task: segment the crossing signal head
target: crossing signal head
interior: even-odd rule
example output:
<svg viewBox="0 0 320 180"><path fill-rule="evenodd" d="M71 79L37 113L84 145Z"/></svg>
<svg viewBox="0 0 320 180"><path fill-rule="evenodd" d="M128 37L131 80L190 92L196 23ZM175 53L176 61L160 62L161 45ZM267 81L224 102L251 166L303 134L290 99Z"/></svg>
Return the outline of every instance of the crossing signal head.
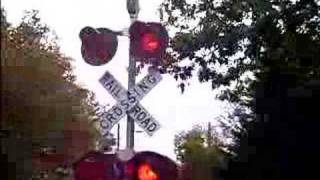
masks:
<svg viewBox="0 0 320 180"><path fill-rule="evenodd" d="M151 33L147 33L143 34L141 39L142 41L142 48L144 51L151 52L151 53L156 51L159 47L160 43L159 44L159 39L157 37L155 33L149 32Z"/></svg>
<svg viewBox="0 0 320 180"><path fill-rule="evenodd" d="M73 163L73 179L76 180L94 180L109 179L113 179L113 165L117 163L118 161L115 155L113 154L105 154L101 152L95 151L91 151L86 154L81 158L77 161Z"/></svg>
<svg viewBox="0 0 320 180"><path fill-rule="evenodd" d="M153 64L157 64L161 63L162 58L168 45L169 38L168 33L164 27L159 23L147 23L136 21L129 27L130 41L130 54L135 57L137 61L141 61Z"/></svg>
<svg viewBox="0 0 320 180"><path fill-rule="evenodd" d="M156 173L154 169L153 169L149 163L144 163L140 165L137 168L137 176L139 180L159 180L159 176L157 172Z"/></svg>
<svg viewBox="0 0 320 180"><path fill-rule="evenodd" d="M137 153L131 160L129 160L126 164L125 172L126 176L130 179L137 180L176 180L178 176L177 166L173 161L166 157L157 153L149 151L145 151Z"/></svg>
<svg viewBox="0 0 320 180"><path fill-rule="evenodd" d="M112 59L116 52L118 44L117 35L112 31L106 28L97 28L97 29L90 27L86 27L81 30L79 35L82 43L81 49L81 53L83 58L88 64L96 66L102 65L107 63Z"/></svg>

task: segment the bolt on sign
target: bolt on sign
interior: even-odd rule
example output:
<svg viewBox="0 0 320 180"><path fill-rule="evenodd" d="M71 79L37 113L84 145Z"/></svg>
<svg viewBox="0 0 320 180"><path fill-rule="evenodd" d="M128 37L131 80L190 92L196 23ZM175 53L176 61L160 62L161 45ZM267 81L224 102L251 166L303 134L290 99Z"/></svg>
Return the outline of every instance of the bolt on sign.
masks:
<svg viewBox="0 0 320 180"><path fill-rule="evenodd" d="M103 119L100 123L100 125L105 131L110 131L114 125L118 123L126 114L128 112L129 114L142 129L150 136L151 136L160 128L160 124L152 116L139 102L148 93L162 80L161 74L157 71L152 71L148 74L132 89L128 91L116 80L112 74L107 71L99 80L102 85L111 95L118 103L110 109L103 115Z"/></svg>

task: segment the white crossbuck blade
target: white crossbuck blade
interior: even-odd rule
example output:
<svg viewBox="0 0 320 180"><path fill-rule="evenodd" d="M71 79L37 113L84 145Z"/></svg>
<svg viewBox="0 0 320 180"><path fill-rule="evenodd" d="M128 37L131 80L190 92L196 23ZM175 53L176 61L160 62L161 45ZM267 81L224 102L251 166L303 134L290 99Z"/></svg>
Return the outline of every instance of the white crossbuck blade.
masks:
<svg viewBox="0 0 320 180"><path fill-rule="evenodd" d="M118 123L121 118L125 116L126 112L129 112L129 114L135 121L140 127L146 131L148 135L152 136L154 132L160 128L160 124L155 120L139 102L146 94L162 80L162 77L160 73L156 71L151 73L147 75L132 89L128 91L107 71L99 80L99 81L103 86L112 96L118 102L113 107L104 114L104 119L100 123L101 127L106 131L110 131L114 125Z"/></svg>

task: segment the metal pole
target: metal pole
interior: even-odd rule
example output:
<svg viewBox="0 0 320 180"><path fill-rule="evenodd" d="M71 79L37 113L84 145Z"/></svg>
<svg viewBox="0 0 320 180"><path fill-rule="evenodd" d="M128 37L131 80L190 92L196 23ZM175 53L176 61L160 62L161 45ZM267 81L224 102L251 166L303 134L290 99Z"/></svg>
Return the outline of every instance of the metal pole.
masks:
<svg viewBox="0 0 320 180"><path fill-rule="evenodd" d="M136 62L134 58L131 55L129 49L129 59L128 78L128 90L130 90L135 87L136 68ZM134 120L130 117L128 113L127 114L127 131L126 144L126 148L131 149L135 148L134 147ZM130 16L131 23L132 23L137 19L139 11L139 1L137 0L127 0L127 9Z"/></svg>
<svg viewBox="0 0 320 180"><path fill-rule="evenodd" d="M127 114L127 142L126 147L130 149L133 149L134 147L134 120ZM129 61L128 78L128 89L130 90L134 87L135 83L135 81L136 67L135 69L136 64L135 59L129 55Z"/></svg>
<svg viewBox="0 0 320 180"><path fill-rule="evenodd" d="M120 141L120 124L118 124L117 129L117 151L119 151Z"/></svg>

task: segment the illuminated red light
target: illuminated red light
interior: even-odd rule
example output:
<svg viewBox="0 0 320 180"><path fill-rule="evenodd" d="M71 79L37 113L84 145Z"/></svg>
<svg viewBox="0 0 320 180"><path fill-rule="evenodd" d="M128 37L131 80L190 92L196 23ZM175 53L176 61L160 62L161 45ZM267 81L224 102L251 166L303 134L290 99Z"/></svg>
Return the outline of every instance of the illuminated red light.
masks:
<svg viewBox="0 0 320 180"><path fill-rule="evenodd" d="M145 50L151 52L155 51L159 46L159 40L154 33L147 33L142 36L142 46L143 50Z"/></svg>
<svg viewBox="0 0 320 180"><path fill-rule="evenodd" d="M148 164L143 164L139 166L138 171L138 179L141 180L159 180L159 178L156 172L153 171L152 167Z"/></svg>

